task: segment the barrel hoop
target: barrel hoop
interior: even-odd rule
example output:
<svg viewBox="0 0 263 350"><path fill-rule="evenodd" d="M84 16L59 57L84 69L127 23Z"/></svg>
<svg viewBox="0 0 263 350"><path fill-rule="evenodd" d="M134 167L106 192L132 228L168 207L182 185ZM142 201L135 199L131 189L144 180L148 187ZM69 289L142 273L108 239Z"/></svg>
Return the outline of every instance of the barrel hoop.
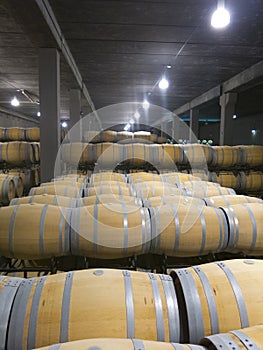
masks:
<svg viewBox="0 0 263 350"><path fill-rule="evenodd" d="M3 181L2 186L2 196L8 203L9 199L9 195L8 197L9 191L10 180L7 176Z"/></svg>
<svg viewBox="0 0 263 350"><path fill-rule="evenodd" d="M250 337L249 337L242 331L236 330L238 331L233 331L229 332L231 333L237 337L242 343L245 347L246 349L255 350L260 350L260 349Z"/></svg>
<svg viewBox="0 0 263 350"><path fill-rule="evenodd" d="M70 251L70 242L71 228L71 224L72 210L70 209L66 209L65 225L64 242L64 253L69 253ZM61 234L62 236L62 232L61 230Z"/></svg>
<svg viewBox="0 0 263 350"><path fill-rule="evenodd" d="M182 344L172 343L171 342L171 346L176 350L184 350L185 348Z"/></svg>
<svg viewBox="0 0 263 350"><path fill-rule="evenodd" d="M72 210L72 216L70 222L71 223L70 228L70 247L71 253L75 253L77 254L79 253L80 241L80 233L79 235L80 229L79 225L80 223L80 207L74 209L74 213Z"/></svg>
<svg viewBox="0 0 263 350"><path fill-rule="evenodd" d="M208 305L210 318L211 328L212 334L216 334L220 332L219 325L219 323L217 309L212 290L208 279L206 275L201 268L201 267L197 266L193 266L194 271L195 271L199 278L202 284L206 297L206 298Z"/></svg>
<svg viewBox="0 0 263 350"><path fill-rule="evenodd" d="M36 335L38 320L38 316L39 304L42 292L46 278L46 276L39 279L35 288L34 294L32 302L29 321L28 334L28 345L27 343L28 348L33 349L35 348L36 344Z"/></svg>
<svg viewBox="0 0 263 350"><path fill-rule="evenodd" d="M13 278L9 280L8 280L4 286L0 293L0 316L1 314L0 323L0 350L6 350L7 333L10 315L14 299L17 293L19 287L23 279L19 278ZM4 276L0 278L0 283L6 279L8 277Z"/></svg>
<svg viewBox="0 0 263 350"><path fill-rule="evenodd" d="M39 241L39 246L40 254L43 255L44 255L44 226L46 214L48 209L48 205L45 205L42 211L40 221Z"/></svg>
<svg viewBox="0 0 263 350"><path fill-rule="evenodd" d="M142 340L134 339L132 339L132 343L133 343L134 350L145 350L145 348Z"/></svg>
<svg viewBox="0 0 263 350"><path fill-rule="evenodd" d="M166 275L159 275L160 279L161 279L164 292L166 298L166 302L168 313L169 332L170 342L179 342L180 338L180 327L179 312L176 294L175 291L172 278L170 276Z"/></svg>
<svg viewBox="0 0 263 350"><path fill-rule="evenodd" d="M188 344L188 347L192 350L203 350L205 349L201 346L197 345Z"/></svg>
<svg viewBox="0 0 263 350"><path fill-rule="evenodd" d="M229 236L228 233L228 228L227 219L224 213L225 212L221 212L222 214L221 216L223 220L224 232L224 237L223 241L222 250L223 250L227 249Z"/></svg>
<svg viewBox="0 0 263 350"><path fill-rule="evenodd" d="M220 236L217 252L219 252L224 248L223 235L223 229L221 219L222 217L224 220L224 215L219 215L219 212L217 208L212 207L214 210L216 214L219 225L220 231ZM224 228L224 239L226 235L227 237L227 231L225 229L225 225Z"/></svg>
<svg viewBox="0 0 263 350"><path fill-rule="evenodd" d="M202 209L201 207L200 213L200 217L202 228L202 241L200 251L199 253L200 255L203 254L205 248L206 240L206 224L204 214L202 210Z"/></svg>
<svg viewBox="0 0 263 350"><path fill-rule="evenodd" d="M165 341L164 328L163 311L162 302L161 298L157 279L155 274L151 273L147 273L151 281L153 295L155 307L156 317L157 338L158 341Z"/></svg>
<svg viewBox="0 0 263 350"><path fill-rule="evenodd" d="M130 272L125 270L123 273L124 280L125 286L126 309L127 327L127 338L134 338L135 332L135 326L134 307L133 295L132 286L132 281Z"/></svg>
<svg viewBox="0 0 263 350"><path fill-rule="evenodd" d="M249 327L249 323L247 311L245 302L239 285L234 275L230 269L222 262L214 262L223 270L227 277L234 293L237 303L239 311L241 326L243 328Z"/></svg>
<svg viewBox="0 0 263 350"><path fill-rule="evenodd" d="M180 226L179 217L178 215L176 206L172 204L171 207L172 205L174 215L175 229L175 236L174 251L175 253L178 252L179 248L180 240L180 234L181 234L180 230Z"/></svg>
<svg viewBox="0 0 263 350"><path fill-rule="evenodd" d="M14 228L15 220L17 213L17 212L20 207L20 205L17 205L14 209L11 216L10 220L9 231L9 249L10 255L14 256Z"/></svg>
<svg viewBox="0 0 263 350"><path fill-rule="evenodd" d="M142 225L142 250L144 253L148 252L148 248L147 250L148 244L148 239L149 241L148 232L146 230L145 216L146 210L145 210L142 208L140 208L141 219Z"/></svg>
<svg viewBox="0 0 263 350"><path fill-rule="evenodd" d="M93 238L94 246L94 253L96 257L98 253L98 207L96 204L94 207L94 215L93 230L94 234Z"/></svg>
<svg viewBox="0 0 263 350"><path fill-rule="evenodd" d="M203 340L208 340L214 345L216 349L225 350L240 350L240 348L236 343L229 335L225 334L217 334L219 335L215 335L207 337Z"/></svg>
<svg viewBox="0 0 263 350"><path fill-rule="evenodd" d="M67 342L68 340L68 332L69 322L70 306L70 302L72 286L74 274L74 272L68 272L65 279L64 289L63 296L61 314L60 335L60 342Z"/></svg>
<svg viewBox="0 0 263 350"><path fill-rule="evenodd" d="M253 212L251 208L245 204L242 204L242 206L246 208L249 213L252 224L253 230L252 228L253 235L252 242L249 251L252 252L253 252L254 249L256 244L257 238L257 224L256 219Z"/></svg>
<svg viewBox="0 0 263 350"><path fill-rule="evenodd" d="M158 207L155 207L155 211L157 219L157 230L156 245L156 249L159 250L161 245L161 222L160 213Z"/></svg>
<svg viewBox="0 0 263 350"><path fill-rule="evenodd" d="M149 208L145 208L144 210L145 218L146 236L147 241L146 246L147 247L146 250L147 252L151 251L152 234L151 225L150 213L148 209Z"/></svg>
<svg viewBox="0 0 263 350"><path fill-rule="evenodd" d="M183 290L185 300L188 319L189 335L189 339L191 343L199 343L200 339L204 336L204 328L202 310L201 304L198 292L195 283L194 279L191 274L187 269L180 269L175 272L179 279Z"/></svg>
<svg viewBox="0 0 263 350"><path fill-rule="evenodd" d="M229 210L231 211L233 218L235 226L235 231L234 248L236 248L237 247L239 238L239 222L236 214L233 208L231 206Z"/></svg>
<svg viewBox="0 0 263 350"><path fill-rule="evenodd" d="M154 250L156 246L157 232L156 221L155 208L151 207L148 208L150 214L151 230L152 237L151 244L151 250Z"/></svg>
<svg viewBox="0 0 263 350"><path fill-rule="evenodd" d="M7 349L13 349L20 350L22 349L24 332L24 327L26 315L26 311L28 304L28 300L34 283L34 279L28 279L22 281L18 290L13 306L10 321L8 333L8 342Z"/></svg>

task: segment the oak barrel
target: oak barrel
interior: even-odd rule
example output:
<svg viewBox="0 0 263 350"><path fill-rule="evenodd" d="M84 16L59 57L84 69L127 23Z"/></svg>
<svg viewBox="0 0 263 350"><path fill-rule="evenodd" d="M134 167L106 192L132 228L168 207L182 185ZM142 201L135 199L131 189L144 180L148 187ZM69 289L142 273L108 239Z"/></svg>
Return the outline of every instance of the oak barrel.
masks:
<svg viewBox="0 0 263 350"><path fill-rule="evenodd" d="M68 197L53 195L43 194L41 195L34 195L20 198L16 198L12 199L9 205L28 204L35 203L42 204L46 204L64 207L73 208L77 206L77 202L76 199Z"/></svg>
<svg viewBox="0 0 263 350"><path fill-rule="evenodd" d="M13 180L8 177L0 177L0 203L7 204L14 198L15 198L15 185Z"/></svg>
<svg viewBox="0 0 263 350"><path fill-rule="evenodd" d="M36 127L32 127L34 128L26 128L25 131L25 136L27 141L35 142L39 142L40 140L40 128Z"/></svg>
<svg viewBox="0 0 263 350"><path fill-rule="evenodd" d="M83 191L74 186L58 185L53 185L55 184L51 185L31 188L30 192L29 193L30 196L35 195L47 194L54 195L64 196L76 198L81 197L81 192Z"/></svg>
<svg viewBox="0 0 263 350"><path fill-rule="evenodd" d="M204 199L206 205L215 207L220 208L218 207L231 206L236 204L249 203L259 203L263 204L263 202L261 199L254 197L247 196L241 195L219 195L221 196L216 196L205 198Z"/></svg>

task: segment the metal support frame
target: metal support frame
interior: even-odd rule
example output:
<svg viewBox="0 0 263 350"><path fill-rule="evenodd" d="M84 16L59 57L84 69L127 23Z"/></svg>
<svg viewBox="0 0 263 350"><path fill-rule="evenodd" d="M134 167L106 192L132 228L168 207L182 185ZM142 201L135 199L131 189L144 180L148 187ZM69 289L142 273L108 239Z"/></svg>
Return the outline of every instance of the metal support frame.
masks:
<svg viewBox="0 0 263 350"><path fill-rule="evenodd" d="M221 113L220 132L220 145L232 145L233 143L233 137L232 139L233 131L233 116L235 113L235 109L237 98L237 93L225 93L227 94L223 94L220 98Z"/></svg>
<svg viewBox="0 0 263 350"><path fill-rule="evenodd" d="M199 110L197 109L191 109L190 112L190 122L189 139L191 143L197 142L196 141L197 138L198 140L199 130Z"/></svg>

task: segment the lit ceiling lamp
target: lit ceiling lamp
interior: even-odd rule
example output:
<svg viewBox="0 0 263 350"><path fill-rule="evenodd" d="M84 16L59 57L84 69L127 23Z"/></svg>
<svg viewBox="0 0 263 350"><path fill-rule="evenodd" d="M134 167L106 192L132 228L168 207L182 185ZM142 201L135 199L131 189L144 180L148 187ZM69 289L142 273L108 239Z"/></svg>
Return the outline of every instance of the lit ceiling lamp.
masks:
<svg viewBox="0 0 263 350"><path fill-rule="evenodd" d="M12 106L17 107L21 104L20 103L16 96L14 96L12 100L10 102Z"/></svg>
<svg viewBox="0 0 263 350"><path fill-rule="evenodd" d="M230 15L229 11L225 8L225 0L218 0L218 4L217 9L213 14L211 20L211 26L217 29L220 29L225 27L229 25L230 23Z"/></svg>
<svg viewBox="0 0 263 350"><path fill-rule="evenodd" d="M144 100L142 106L143 104L143 108L147 110L148 109L150 105L148 101L146 99Z"/></svg>
<svg viewBox="0 0 263 350"><path fill-rule="evenodd" d="M233 119L237 119L237 115L235 113L233 116Z"/></svg>
<svg viewBox="0 0 263 350"><path fill-rule="evenodd" d="M158 85L161 90L165 90L169 87L169 83L167 79L166 79L164 75L161 80L160 80Z"/></svg>
<svg viewBox="0 0 263 350"><path fill-rule="evenodd" d="M39 117L41 116L41 112L39 110L37 113L38 118Z"/></svg>
<svg viewBox="0 0 263 350"><path fill-rule="evenodd" d="M134 116L136 119L140 118L140 114L137 110L134 115Z"/></svg>
<svg viewBox="0 0 263 350"><path fill-rule="evenodd" d="M68 124L66 121L63 121L61 125L62 125L63 128L67 128Z"/></svg>
<svg viewBox="0 0 263 350"><path fill-rule="evenodd" d="M129 122L127 125L126 123L126 126L124 128L125 131L128 131L129 130L131 125L130 124Z"/></svg>

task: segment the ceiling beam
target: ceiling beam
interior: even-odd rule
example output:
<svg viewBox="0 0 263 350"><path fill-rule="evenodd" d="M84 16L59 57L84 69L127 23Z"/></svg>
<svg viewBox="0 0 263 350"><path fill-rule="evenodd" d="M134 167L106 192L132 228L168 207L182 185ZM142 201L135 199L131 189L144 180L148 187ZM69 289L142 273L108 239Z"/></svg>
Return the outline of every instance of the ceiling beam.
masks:
<svg viewBox="0 0 263 350"><path fill-rule="evenodd" d="M11 110L4 107L0 106L0 112L7 114L11 116L14 116L24 120L32 122L36 124L39 124L39 120L36 119L32 117L25 115L22 113Z"/></svg>

